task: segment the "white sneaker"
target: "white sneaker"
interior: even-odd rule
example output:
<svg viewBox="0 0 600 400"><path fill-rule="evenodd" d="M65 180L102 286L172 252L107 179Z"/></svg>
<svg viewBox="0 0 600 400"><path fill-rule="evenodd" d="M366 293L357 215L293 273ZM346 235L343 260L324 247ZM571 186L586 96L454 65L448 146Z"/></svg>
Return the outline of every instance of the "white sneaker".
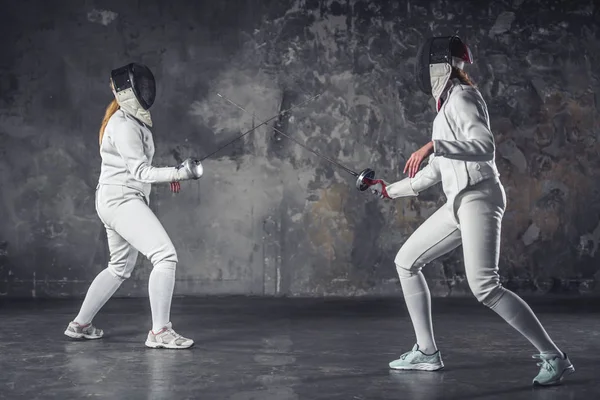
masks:
<svg viewBox="0 0 600 400"><path fill-rule="evenodd" d="M100 339L103 335L103 331L95 327L90 323L86 325L81 325L73 321L68 324L68 326L64 333L67 336L76 339L82 339L80 338L89 339Z"/></svg>
<svg viewBox="0 0 600 400"><path fill-rule="evenodd" d="M549 355L537 354L532 357L541 361L536 365L540 366L540 370L537 376L533 380L533 385L546 386L558 385L562 382L563 378L575 372L574 367L566 354L563 353L564 358L557 355Z"/></svg>
<svg viewBox="0 0 600 400"><path fill-rule="evenodd" d="M192 347L194 344L194 340L186 338L173 331L171 321L166 326L156 333L152 331L149 332L148 337L145 343L146 346L152 348L181 349L186 349Z"/></svg>
<svg viewBox="0 0 600 400"><path fill-rule="evenodd" d="M434 353L430 355L425 354L419 350L418 344L414 344L412 350L401 355L400 358L389 363L389 368L396 370L407 370L430 371L436 371L445 367L442 360L440 351L438 350Z"/></svg>

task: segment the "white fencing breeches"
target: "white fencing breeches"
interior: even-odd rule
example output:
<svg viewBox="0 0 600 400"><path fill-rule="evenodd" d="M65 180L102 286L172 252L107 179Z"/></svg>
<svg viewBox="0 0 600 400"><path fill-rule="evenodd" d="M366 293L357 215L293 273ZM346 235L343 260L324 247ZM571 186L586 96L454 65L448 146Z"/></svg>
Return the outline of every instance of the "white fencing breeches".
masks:
<svg viewBox="0 0 600 400"><path fill-rule="evenodd" d="M142 193L124 186L110 185L102 185L97 189L96 206L98 214L106 229L110 256L108 268L113 275L123 280L130 277L137 260L138 251L148 258L155 268L163 262L178 263L177 255L173 244L167 233L158 219L147 204Z"/></svg>
<svg viewBox="0 0 600 400"><path fill-rule="evenodd" d="M491 179L480 183L460 194L454 202L454 206L447 204L440 208L417 229L404 244L397 254L395 261L400 279L407 278L418 274L424 265L462 245L463 249L466 276L470 287L476 298L491 307L503 293L498 272L502 219L506 205L506 197L502 185L496 180Z"/></svg>
<svg viewBox="0 0 600 400"><path fill-rule="evenodd" d="M405 243L397 254L395 261L409 312L417 338L417 343L422 351L430 354L437 349L434 338L431 316L431 303L429 290L421 270L423 266L462 244L466 276L470 287L476 298L494 311L524 336L542 353L561 355L562 353L549 336L529 306L519 296L501 286L498 270L501 234L501 224L506 205L506 195L500 182L492 179L480 183L459 194L454 202L454 209L448 204L439 209L417 229Z"/></svg>
<svg viewBox="0 0 600 400"><path fill-rule="evenodd" d="M147 257L153 264L153 269L150 275L148 288L153 321L152 330L157 332L169 323L171 302L174 289L177 258L174 246L165 230L146 202L142 192L124 186L112 185L100 185L96 194L96 210L106 229L110 256L108 267L95 278L87 293L79 313L74 321L82 325L90 323L101 308L116 291L124 280L130 277L136 263L138 251Z"/></svg>

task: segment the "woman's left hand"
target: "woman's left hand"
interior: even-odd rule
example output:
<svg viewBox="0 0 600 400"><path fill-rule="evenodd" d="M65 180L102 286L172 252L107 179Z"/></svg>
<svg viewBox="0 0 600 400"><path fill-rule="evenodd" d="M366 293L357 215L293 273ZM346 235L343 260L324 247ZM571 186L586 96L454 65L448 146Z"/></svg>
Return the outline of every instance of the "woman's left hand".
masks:
<svg viewBox="0 0 600 400"><path fill-rule="evenodd" d="M406 163L404 170L405 175L408 173L408 177L412 178L416 175L422 162L433 153L434 148L433 145L433 141L431 141L412 154Z"/></svg>

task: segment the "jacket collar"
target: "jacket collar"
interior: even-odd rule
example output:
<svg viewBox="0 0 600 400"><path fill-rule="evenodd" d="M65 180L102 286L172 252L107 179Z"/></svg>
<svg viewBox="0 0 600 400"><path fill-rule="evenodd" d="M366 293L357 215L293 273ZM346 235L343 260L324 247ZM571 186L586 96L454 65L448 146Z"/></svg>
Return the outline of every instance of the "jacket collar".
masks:
<svg viewBox="0 0 600 400"><path fill-rule="evenodd" d="M453 78L453 79L449 81L447 86L446 88L440 97L439 101L438 99L437 109L438 113L440 111L443 105L449 97L451 93L456 87L461 85L461 83L457 78Z"/></svg>

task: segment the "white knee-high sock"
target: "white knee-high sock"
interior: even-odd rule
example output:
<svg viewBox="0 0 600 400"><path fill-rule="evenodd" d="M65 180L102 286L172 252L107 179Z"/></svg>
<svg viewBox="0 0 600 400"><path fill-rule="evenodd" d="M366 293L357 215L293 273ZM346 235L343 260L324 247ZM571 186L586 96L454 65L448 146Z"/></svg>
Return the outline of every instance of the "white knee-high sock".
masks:
<svg viewBox="0 0 600 400"><path fill-rule="evenodd" d="M431 313L431 298L429 289L423 274L421 272L408 278L401 278L400 280L405 300L417 339L417 343L421 351L426 354L432 354L437 351L437 347L434 338Z"/></svg>
<svg viewBox="0 0 600 400"><path fill-rule="evenodd" d="M89 288L78 315L73 321L81 325L85 325L91 323L93 319L102 307L112 296L120 286L123 281L119 278L115 277L108 269L103 269L96 277Z"/></svg>
<svg viewBox="0 0 600 400"><path fill-rule="evenodd" d="M514 328L529 340L542 354L564 356L561 351L551 339L536 316L527 303L514 293L502 287L503 293L496 303L489 307L503 318Z"/></svg>
<svg viewBox="0 0 600 400"><path fill-rule="evenodd" d="M156 333L166 326L170 321L170 311L175 282L176 262L163 261L154 266L149 278L149 296L151 308L153 325L152 331Z"/></svg>

